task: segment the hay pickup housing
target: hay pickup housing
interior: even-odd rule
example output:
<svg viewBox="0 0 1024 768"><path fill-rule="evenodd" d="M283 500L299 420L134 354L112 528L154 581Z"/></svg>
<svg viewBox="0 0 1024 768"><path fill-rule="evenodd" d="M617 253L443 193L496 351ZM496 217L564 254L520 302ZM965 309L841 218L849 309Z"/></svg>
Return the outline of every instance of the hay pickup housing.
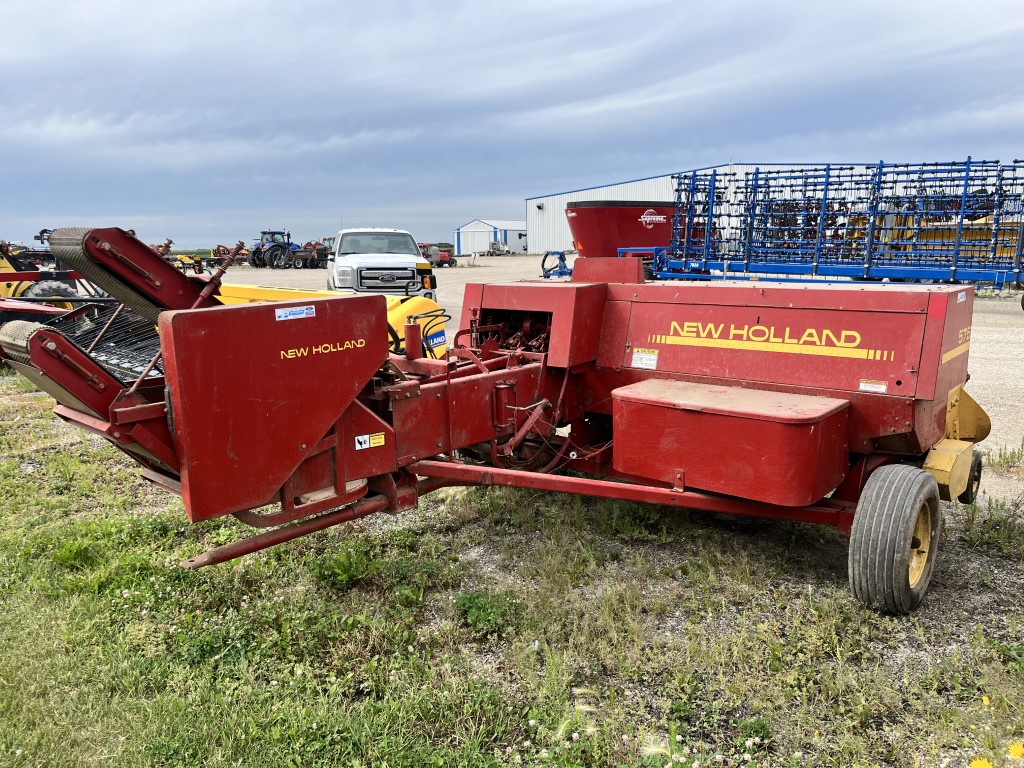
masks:
<svg viewBox="0 0 1024 768"><path fill-rule="evenodd" d="M426 356L417 324L390 328L383 296L359 296L228 306L177 301L158 314L160 363L135 378L111 375L92 347L73 342L58 321L0 341L18 369L56 397L58 415L103 436L141 463L145 477L181 495L191 521L231 515L264 531L186 561L190 568L216 563L371 513L412 509L421 495L447 485L502 485L825 524L850 534L849 575L854 597L892 614L915 609L926 591L937 556L942 498L970 500L978 490L982 465L973 445L988 433L988 418L965 391L973 298L971 287L826 284L645 283L638 259L580 258L571 283L534 281L467 286L460 329L441 358ZM154 302L154 286L143 277L158 265L146 250L123 250L117 279ZM54 232L65 250L101 254L118 230Z"/></svg>

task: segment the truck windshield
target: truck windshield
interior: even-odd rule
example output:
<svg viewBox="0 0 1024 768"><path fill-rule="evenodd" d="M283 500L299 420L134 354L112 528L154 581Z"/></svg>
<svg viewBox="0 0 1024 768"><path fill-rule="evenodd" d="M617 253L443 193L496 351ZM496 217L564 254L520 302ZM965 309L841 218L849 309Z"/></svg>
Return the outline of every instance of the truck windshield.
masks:
<svg viewBox="0 0 1024 768"><path fill-rule="evenodd" d="M356 232L350 232L342 235L338 251L339 255L376 253L387 254L420 255L420 251L413 237L406 233Z"/></svg>

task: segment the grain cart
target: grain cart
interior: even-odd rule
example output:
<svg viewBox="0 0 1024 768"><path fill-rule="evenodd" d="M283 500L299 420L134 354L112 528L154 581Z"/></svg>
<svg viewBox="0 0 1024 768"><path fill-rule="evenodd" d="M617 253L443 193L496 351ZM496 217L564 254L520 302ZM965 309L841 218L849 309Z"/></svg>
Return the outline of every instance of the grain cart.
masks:
<svg viewBox="0 0 1024 768"><path fill-rule="evenodd" d="M71 261L104 264L114 289L134 292L155 308L159 334L141 356L138 374L105 363L87 330L61 322L0 334L0 345L18 370L55 396L58 416L106 438L141 464L143 477L179 495L192 522L230 515L263 531L185 561L189 569L218 563L366 515L412 509L421 495L449 485L501 485L823 524L850 534L849 573L853 595L867 605L898 615L914 610L925 594L936 562L942 499L973 500L981 481L981 462L973 445L988 434L988 418L965 391L974 292L961 287L698 283L645 284L638 259L579 258L571 282L532 281L467 286L460 329L444 355L431 358L420 343L421 326L409 323L398 341L382 295L311 298L265 305L220 306L197 288L183 297L185 275L163 292L155 271L164 266L148 249L128 249L119 230L56 230L51 243ZM130 336L100 345L107 357L129 352Z"/></svg>

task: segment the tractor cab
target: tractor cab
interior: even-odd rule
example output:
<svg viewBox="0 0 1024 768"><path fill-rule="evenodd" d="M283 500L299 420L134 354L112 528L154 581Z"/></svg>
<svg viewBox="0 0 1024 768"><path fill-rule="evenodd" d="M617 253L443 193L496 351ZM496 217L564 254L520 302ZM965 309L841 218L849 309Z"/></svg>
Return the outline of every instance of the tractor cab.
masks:
<svg viewBox="0 0 1024 768"><path fill-rule="evenodd" d="M266 246L274 244L286 245L287 246L291 244L291 237L290 232L280 231L261 231L260 246Z"/></svg>

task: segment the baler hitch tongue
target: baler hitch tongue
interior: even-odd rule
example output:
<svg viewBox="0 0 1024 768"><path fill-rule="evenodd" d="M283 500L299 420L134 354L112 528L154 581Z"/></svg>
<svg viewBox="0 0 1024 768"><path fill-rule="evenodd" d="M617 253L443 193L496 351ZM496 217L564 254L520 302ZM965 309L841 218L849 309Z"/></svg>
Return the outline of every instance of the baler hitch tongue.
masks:
<svg viewBox="0 0 1024 768"><path fill-rule="evenodd" d="M351 521L387 509L389 500L379 495L358 501L347 507L306 519L217 547L180 562L181 567L191 570L221 563L259 551L342 523Z"/></svg>

